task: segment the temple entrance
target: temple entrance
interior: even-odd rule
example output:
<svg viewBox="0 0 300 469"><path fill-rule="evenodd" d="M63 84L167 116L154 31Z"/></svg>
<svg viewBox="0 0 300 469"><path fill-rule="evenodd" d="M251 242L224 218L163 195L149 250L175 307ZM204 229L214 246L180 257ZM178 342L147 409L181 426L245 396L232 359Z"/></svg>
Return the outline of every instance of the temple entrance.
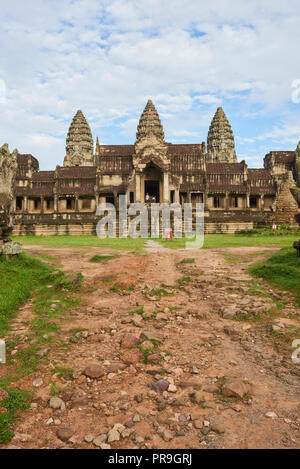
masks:
<svg viewBox="0 0 300 469"><path fill-rule="evenodd" d="M159 191L159 181L157 180L147 180L143 183L145 184L145 202L154 203L154 202L158 203L160 202Z"/></svg>

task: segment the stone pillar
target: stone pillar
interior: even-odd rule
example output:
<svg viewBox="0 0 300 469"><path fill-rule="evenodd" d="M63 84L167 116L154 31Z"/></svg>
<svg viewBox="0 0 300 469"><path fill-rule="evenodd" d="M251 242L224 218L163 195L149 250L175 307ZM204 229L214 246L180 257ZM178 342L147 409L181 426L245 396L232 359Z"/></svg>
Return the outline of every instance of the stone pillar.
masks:
<svg viewBox="0 0 300 469"><path fill-rule="evenodd" d="M75 199L75 211L78 212L79 210L79 209L78 194L77 196L76 194Z"/></svg>
<svg viewBox="0 0 300 469"><path fill-rule="evenodd" d="M229 194L227 191L225 194L225 209L228 210L229 208Z"/></svg>
<svg viewBox="0 0 300 469"><path fill-rule="evenodd" d="M27 212L28 210L28 197L26 196L24 196L24 201L23 212Z"/></svg>
<svg viewBox="0 0 300 469"><path fill-rule="evenodd" d="M54 194L54 212L58 212L58 198L57 194Z"/></svg>
<svg viewBox="0 0 300 469"><path fill-rule="evenodd" d="M260 199L260 208L263 212L264 208L264 196L265 195L261 194Z"/></svg>
<svg viewBox="0 0 300 469"><path fill-rule="evenodd" d="M204 211L208 211L208 193L205 191L203 194L203 195Z"/></svg>
<svg viewBox="0 0 300 469"><path fill-rule="evenodd" d="M246 208L249 209L250 209L250 195L248 192L246 195Z"/></svg>
<svg viewBox="0 0 300 469"><path fill-rule="evenodd" d="M179 190L177 189L175 189L174 198L175 203L179 203L180 202L179 195Z"/></svg>
<svg viewBox="0 0 300 469"><path fill-rule="evenodd" d="M163 202L168 203L169 201L169 174L166 172L164 172L163 175Z"/></svg>
<svg viewBox="0 0 300 469"><path fill-rule="evenodd" d="M140 173L136 172L136 188L135 201L138 202L136 203L141 202L141 178Z"/></svg>
<svg viewBox="0 0 300 469"><path fill-rule="evenodd" d="M99 204L99 195L97 192L95 195L95 199L96 211Z"/></svg>
<svg viewBox="0 0 300 469"><path fill-rule="evenodd" d="M42 195L41 200L41 210L40 211L42 215L44 212L44 198Z"/></svg>

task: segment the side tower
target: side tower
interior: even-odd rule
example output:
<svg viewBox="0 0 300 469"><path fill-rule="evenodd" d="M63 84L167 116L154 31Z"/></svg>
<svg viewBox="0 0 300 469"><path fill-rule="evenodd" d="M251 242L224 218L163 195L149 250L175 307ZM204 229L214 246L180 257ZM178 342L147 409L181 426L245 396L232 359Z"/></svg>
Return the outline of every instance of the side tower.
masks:
<svg viewBox="0 0 300 469"><path fill-rule="evenodd" d="M234 136L232 131L231 126L222 108L223 107L218 107L216 112L212 120L209 130L207 140L207 156L206 160L210 163L219 162L236 163L237 159L235 149Z"/></svg>
<svg viewBox="0 0 300 469"><path fill-rule="evenodd" d="M78 110L71 123L68 133L66 141L66 155L64 159L64 167L73 166L94 166L94 158L93 153L94 147L92 135L91 130L88 123L85 118L81 110Z"/></svg>

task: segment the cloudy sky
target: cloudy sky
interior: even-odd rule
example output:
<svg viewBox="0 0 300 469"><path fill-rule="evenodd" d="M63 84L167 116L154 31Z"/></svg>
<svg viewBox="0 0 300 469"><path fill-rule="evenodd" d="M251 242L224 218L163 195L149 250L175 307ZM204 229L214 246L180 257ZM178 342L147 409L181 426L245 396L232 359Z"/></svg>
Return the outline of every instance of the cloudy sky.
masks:
<svg viewBox="0 0 300 469"><path fill-rule="evenodd" d="M264 155L271 150L294 150L300 137L300 67L299 52L300 6L299 0L202 0L25 0L0 0L1 29L0 78L0 143L8 142L11 149L17 147L21 153L31 153L39 159L41 169L54 169L57 164L62 164L65 152L65 140L69 124L77 109L82 109L91 127L94 139L98 136L103 144L125 144L134 142L138 119L148 98L152 98L160 114L167 141L175 143L196 143L206 140L209 124L218 105L222 105L231 123L235 136L238 159L245 159L251 167L262 165Z"/></svg>

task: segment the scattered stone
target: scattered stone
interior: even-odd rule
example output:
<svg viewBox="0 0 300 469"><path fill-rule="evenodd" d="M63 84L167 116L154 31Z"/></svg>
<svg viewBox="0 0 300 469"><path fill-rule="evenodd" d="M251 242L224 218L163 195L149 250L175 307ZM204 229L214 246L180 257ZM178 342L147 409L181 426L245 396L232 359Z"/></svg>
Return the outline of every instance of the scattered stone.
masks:
<svg viewBox="0 0 300 469"><path fill-rule="evenodd" d="M231 319L236 316L237 310L236 306L227 306L223 311L222 315L224 319Z"/></svg>
<svg viewBox="0 0 300 469"><path fill-rule="evenodd" d="M275 412L268 412L264 415L268 418L274 419L278 418L278 416Z"/></svg>
<svg viewBox="0 0 300 469"><path fill-rule="evenodd" d="M236 397L241 399L246 395L244 394L249 394L249 395L253 393L253 387L251 383L237 379L230 379L223 384L222 391L221 391L224 396L231 397Z"/></svg>
<svg viewBox="0 0 300 469"><path fill-rule="evenodd" d="M44 357L48 355L51 349L49 348L44 348L40 350L39 350L36 354L41 357Z"/></svg>
<svg viewBox="0 0 300 469"><path fill-rule="evenodd" d="M67 442L74 434L74 433L71 429L67 428L60 428L57 432L56 434L58 438L65 442Z"/></svg>
<svg viewBox="0 0 300 469"><path fill-rule="evenodd" d="M43 384L43 380L42 378L38 378L33 381L33 386L35 387L39 387Z"/></svg>
<svg viewBox="0 0 300 469"><path fill-rule="evenodd" d="M133 347L138 346L140 342L140 338L132 334L125 334L122 339L121 342L121 348L129 349Z"/></svg>
<svg viewBox="0 0 300 469"><path fill-rule="evenodd" d="M134 421L132 422L140 422L140 418L139 414L136 414L134 415L132 420Z"/></svg>
<svg viewBox="0 0 300 469"><path fill-rule="evenodd" d="M111 449L111 446L109 444L103 443L100 445L100 448L104 450Z"/></svg>
<svg viewBox="0 0 300 469"><path fill-rule="evenodd" d="M201 404L205 402L205 397L201 391L197 391L189 394L189 395L191 402L199 404Z"/></svg>
<svg viewBox="0 0 300 469"><path fill-rule="evenodd" d="M94 445L98 447L102 447L100 446L104 443L106 443L108 436L107 434L102 434L100 435L92 440ZM87 435L90 436L92 435Z"/></svg>
<svg viewBox="0 0 300 469"><path fill-rule="evenodd" d="M108 443L113 443L111 442L119 441L120 439L120 435L119 431L114 428L108 432L107 439ZM125 427L124 428L125 430Z"/></svg>
<svg viewBox="0 0 300 469"><path fill-rule="evenodd" d="M60 409L61 407L64 403L62 399L58 397L52 397L49 402L49 406L53 409Z"/></svg>
<svg viewBox="0 0 300 469"><path fill-rule="evenodd" d="M173 393L177 391L177 387L173 384L170 384L168 388L168 392L172 392Z"/></svg>
<svg viewBox="0 0 300 469"><path fill-rule="evenodd" d="M143 356L140 350L136 349L132 349L134 350L129 350L123 353L122 357L121 357L124 362L128 364L134 364L139 362L142 361L143 357Z"/></svg>
<svg viewBox="0 0 300 469"><path fill-rule="evenodd" d="M103 368L99 365L95 364L90 364L92 365L87 366L83 372L83 374L89 378L94 379L100 378L100 377L104 376L105 372Z"/></svg>
<svg viewBox="0 0 300 469"><path fill-rule="evenodd" d="M169 382L165 380L161 379L162 380L158 380L152 387L152 389L158 393L162 393L167 390L168 390L169 386Z"/></svg>

